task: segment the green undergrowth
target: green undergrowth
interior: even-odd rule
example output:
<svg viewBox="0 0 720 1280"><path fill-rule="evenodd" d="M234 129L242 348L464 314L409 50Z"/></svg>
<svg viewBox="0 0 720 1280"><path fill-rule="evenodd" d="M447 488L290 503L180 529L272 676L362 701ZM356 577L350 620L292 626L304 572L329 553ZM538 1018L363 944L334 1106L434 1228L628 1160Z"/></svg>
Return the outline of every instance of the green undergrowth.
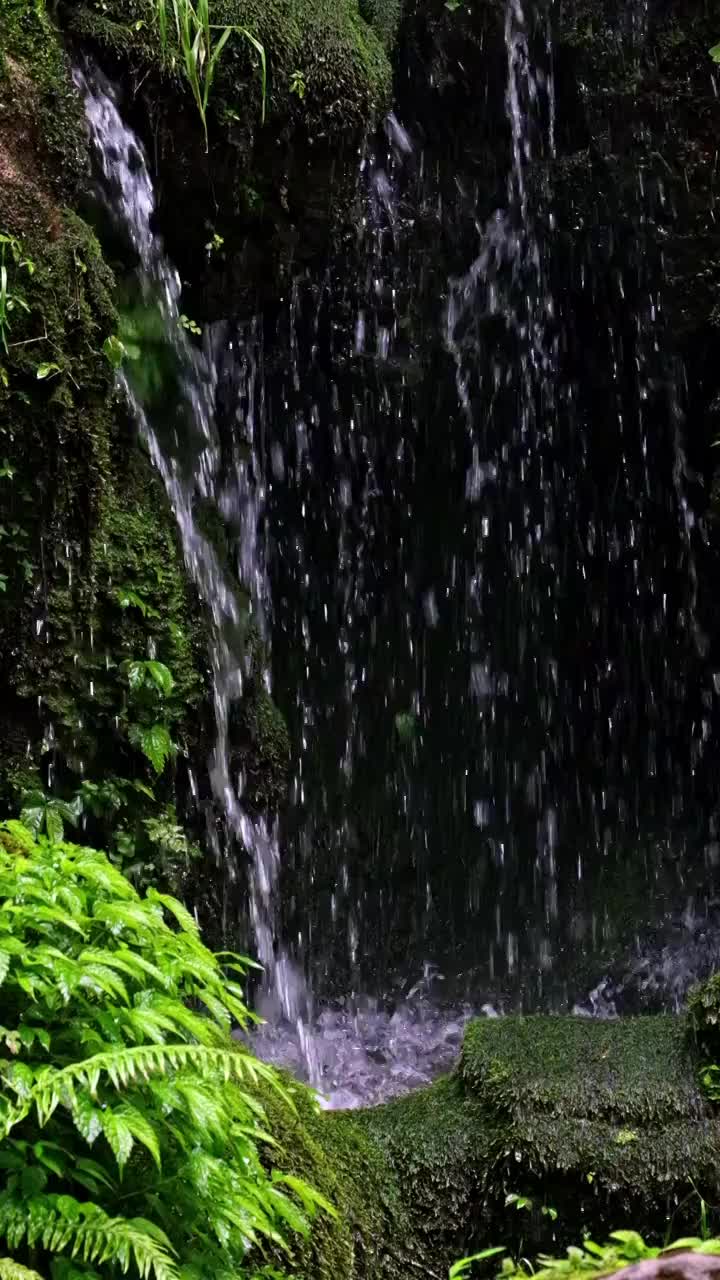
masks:
<svg viewBox="0 0 720 1280"><path fill-rule="evenodd" d="M715 1238L689 1237L678 1238L664 1246L648 1244L639 1233L631 1229L623 1229L611 1233L609 1240L601 1245L587 1238L578 1246L570 1246L565 1256L540 1255L533 1265L523 1259L516 1262L507 1258L499 1275L508 1280L519 1280L531 1275L538 1280L570 1280L574 1277L598 1277L610 1275L639 1262L678 1252L691 1252L707 1255L720 1255L720 1240Z"/></svg>
<svg viewBox="0 0 720 1280"><path fill-rule="evenodd" d="M32 838L20 822L0 826L0 974L3 986L3 1025L0 1029L0 1235L17 1263L51 1271L53 1280L96 1280L119 1271L155 1280L196 1280L209 1275L259 1280L276 1256L285 1275L293 1266L293 1238L307 1236L317 1210L332 1220L336 1211L317 1190L276 1164L261 1092L272 1098L276 1115L295 1115L297 1098L311 1115L314 1104L306 1090L285 1080L230 1039L232 1025L245 1027L251 1022L239 980L247 968L244 958L225 953L217 958L203 946L194 920L178 901L151 888L141 896L101 853L61 841Z"/></svg>
<svg viewBox="0 0 720 1280"><path fill-rule="evenodd" d="M504 1257L496 1280L526 1280L530 1276L545 1280L570 1280L611 1275L637 1263L663 1258L669 1263L671 1255L694 1253L702 1255L716 1255L720 1253L720 1240L711 1236L708 1232L701 1236L678 1238L663 1246L650 1244L636 1231L629 1229L613 1231L605 1244L598 1244L586 1236L581 1245L570 1245L564 1256L541 1254L532 1261L525 1257ZM478 1254L461 1259L452 1265L449 1272L449 1280L458 1280L462 1277L479 1276L488 1272L488 1259L494 1259L493 1266L506 1251L501 1247L491 1247ZM680 1276L684 1273L685 1267L681 1261L676 1270Z"/></svg>

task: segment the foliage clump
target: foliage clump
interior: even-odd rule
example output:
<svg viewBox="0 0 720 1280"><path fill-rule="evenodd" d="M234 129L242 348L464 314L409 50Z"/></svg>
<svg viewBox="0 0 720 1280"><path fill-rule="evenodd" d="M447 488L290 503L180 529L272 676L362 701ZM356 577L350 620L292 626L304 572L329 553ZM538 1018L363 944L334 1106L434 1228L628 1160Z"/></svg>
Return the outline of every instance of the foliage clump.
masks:
<svg viewBox="0 0 720 1280"><path fill-rule="evenodd" d="M690 1252L708 1255L720 1255L720 1240L709 1235L679 1238L665 1245L651 1245L635 1230L625 1229L612 1232L607 1242L601 1245L586 1236L580 1246L570 1245L564 1257L541 1253L532 1264L527 1258L504 1257L497 1280L526 1280L530 1275L536 1280L580 1280L611 1275L637 1263L661 1258L666 1255ZM458 1280L471 1274L474 1264L505 1252L503 1248L489 1248L476 1255L459 1260L450 1268L449 1280ZM676 1269L679 1276L685 1274L681 1261Z"/></svg>
<svg viewBox="0 0 720 1280"><path fill-rule="evenodd" d="M238 980L247 963L229 954L216 958L202 944L195 922L179 902L150 888L142 897L102 854L86 848L33 836L18 822L0 828L0 979L2 986L0 1137L0 1235L18 1264L51 1268L53 1280L93 1280L111 1267L162 1280L257 1276L265 1248L282 1253L287 1232L308 1233L310 1217L323 1199L293 1175L269 1171L272 1140L259 1094L261 1086L281 1111L295 1105L277 1073L231 1041L231 1027L250 1021Z"/></svg>
<svg viewBox="0 0 720 1280"><path fill-rule="evenodd" d="M688 1026L694 1042L704 1053L719 1056L720 1046L720 973L716 973L706 981L695 986L690 993L687 1006Z"/></svg>

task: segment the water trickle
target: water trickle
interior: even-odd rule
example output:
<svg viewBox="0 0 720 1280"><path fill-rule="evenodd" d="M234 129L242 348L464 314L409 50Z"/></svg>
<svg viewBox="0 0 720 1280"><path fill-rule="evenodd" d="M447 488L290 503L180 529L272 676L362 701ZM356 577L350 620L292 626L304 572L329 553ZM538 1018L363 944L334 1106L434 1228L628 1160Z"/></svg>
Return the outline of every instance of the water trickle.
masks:
<svg viewBox="0 0 720 1280"><path fill-rule="evenodd" d="M143 145L122 119L113 87L94 69L75 70L75 81L83 96L90 135L102 172L101 193L110 211L128 237L138 257L137 278L144 302L159 309L166 344L176 359L181 392L171 430L160 431L128 373L118 376L155 466L162 479L175 516L189 573L213 619L211 654L216 737L209 772L213 795L223 823L225 840L236 843L250 856L250 913L268 995L277 1000L281 1013L294 1024L305 1049L306 1069L313 1075L312 1051L304 1029L309 1003L302 976L276 937L275 897L279 863L277 832L264 818L251 818L242 803L242 785L231 776L230 724L232 709L242 695L248 621L242 603L240 586L249 597L248 613L261 635L265 635L269 602L263 550L260 534L265 486L260 445L262 410L261 346L255 322L243 333L218 324L206 334L202 351L191 344L180 321L180 280L153 228L155 196ZM209 538L202 531L196 513L201 500L211 500L221 515L237 527L238 579L230 578ZM224 466L217 424L217 390L222 382L235 407L237 446L230 466ZM213 814L208 813L208 835L219 856L231 857L233 847L221 849Z"/></svg>

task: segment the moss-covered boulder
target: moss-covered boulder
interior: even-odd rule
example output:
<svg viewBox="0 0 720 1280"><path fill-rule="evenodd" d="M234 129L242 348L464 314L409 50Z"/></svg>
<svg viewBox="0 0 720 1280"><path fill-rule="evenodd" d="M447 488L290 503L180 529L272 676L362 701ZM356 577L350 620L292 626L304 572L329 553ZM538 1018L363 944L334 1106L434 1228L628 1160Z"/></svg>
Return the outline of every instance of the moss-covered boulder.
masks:
<svg viewBox="0 0 720 1280"><path fill-rule="evenodd" d="M389 57L400 16L400 1L392 0L388 6L342 0L213 0L212 20L218 29L228 26L235 31L225 47L214 78L211 111L216 130L237 122L259 126L263 107L258 54L241 32L249 31L264 47L268 72L265 111L269 127L290 116L309 119L315 132L343 132L366 119L389 102L392 75ZM65 19L74 33L132 65L168 77L178 91L184 85L178 70L182 64L174 46L174 24L170 17L170 48L162 49L148 0L89 0L85 3L67 5Z"/></svg>
<svg viewBox="0 0 720 1280"><path fill-rule="evenodd" d="M343 1260L343 1277L407 1276L408 1258L440 1277L455 1257L498 1243L528 1251L574 1243L585 1231L601 1236L629 1224L650 1239L661 1239L671 1224L675 1237L696 1226L698 1193L712 1203L720 1190L720 1126L697 1080L697 1062L684 1018L660 1016L602 1022L578 1018L538 1016L482 1020L469 1025L457 1071L427 1089L366 1111L298 1117L298 1126L283 1144L284 1159L337 1200L344 1225L352 1224L353 1248L340 1227L321 1227L335 1233L332 1245L316 1239L305 1259L304 1280L327 1276L326 1259Z"/></svg>
<svg viewBox="0 0 720 1280"><path fill-rule="evenodd" d="M717 1185L720 1130L701 1091L684 1020L671 1015L606 1021L572 1018L515 1018L471 1024L466 1037L459 1070L464 1085L484 1105L498 1127L499 1143L495 1150L493 1181L504 1194L519 1190L558 1209L565 1225L572 1218L598 1230L630 1221L640 1230L650 1230L697 1186L713 1193Z"/></svg>
<svg viewBox="0 0 720 1280"><path fill-rule="evenodd" d="M184 75L171 19L169 45L163 49L147 0L90 0L60 6L61 21L81 48L93 52L110 75L135 89L125 105L135 127L150 145L158 171L159 214L170 255L194 290L189 304L196 319L213 319L256 306L258 294L276 295L291 265L325 249L330 229L340 221L354 194L358 137L389 107L392 81L391 50L401 13L400 0L381 5L345 0L213 0L212 19L219 31L226 25L233 30L217 64L208 106L208 140ZM260 56L244 30L264 46L268 88L264 100Z"/></svg>

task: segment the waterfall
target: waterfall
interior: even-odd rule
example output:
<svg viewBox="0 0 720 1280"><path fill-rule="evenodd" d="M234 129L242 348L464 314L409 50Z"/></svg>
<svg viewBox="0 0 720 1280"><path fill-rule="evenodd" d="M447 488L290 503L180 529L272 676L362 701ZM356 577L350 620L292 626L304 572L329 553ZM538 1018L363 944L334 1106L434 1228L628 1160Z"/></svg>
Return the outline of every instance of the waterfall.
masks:
<svg viewBox="0 0 720 1280"><path fill-rule="evenodd" d="M212 326L200 352L190 341L180 321L180 279L152 226L156 199L143 145L121 117L114 89L96 69L75 70L75 82L82 95L91 139L102 173L102 195L111 215L129 239L138 259L137 277L144 302L159 309L165 342L179 369L180 395L172 430L160 432L128 372L118 376L174 512L188 572L209 612L212 623L211 657L216 738L208 769L212 791L227 836L249 855L250 916L258 955L264 969L264 990L296 1028L306 1051L308 1070L313 1076L312 1045L306 1031L310 1001L303 977L277 939L275 912L280 857L277 830L265 818L252 818L242 804L242 780L230 776L230 721L232 708L242 695L246 653L247 624L237 586L199 526L195 512L198 499L209 500L239 526L239 582L249 595L249 614L262 636L267 632L269 593L260 531L265 493L256 388L260 384L256 334L234 333L229 326ZM237 391L237 418L245 449L236 451L229 477L223 473L215 404L219 370L230 360L242 385ZM220 856L218 837L212 815L208 815L208 838Z"/></svg>
<svg viewBox="0 0 720 1280"><path fill-rule="evenodd" d="M213 799L230 839L249 851L249 916L266 976L266 997L283 1017L263 1030L260 1051L316 1078L339 1105L391 1095L449 1066L470 1011L674 1007L718 944L712 900L720 825L711 749L720 728L717 676L702 634L703 533L684 435L687 390L665 313L663 250L669 219L661 167L630 157L618 183L612 157L581 155L581 181L568 161L585 143L572 138L570 75L552 46L556 4L509 0L487 17L485 49L467 54L488 61L488 89L475 115L448 75L448 127L433 135L423 80L413 84L360 152L353 212L322 246L294 258L294 273L251 321L212 324L200 350L178 326L179 284L153 228L154 193L142 149L119 118L112 92L92 76L84 89L110 203L140 258L139 286L158 303L181 376L181 402L169 427L138 394L128 365L124 384L178 520L186 561L212 617L216 741L210 765ZM238 529L238 579L247 589L251 619L272 646L274 695L288 717L292 781L279 829L248 814L230 759L233 707L243 688L247 606L196 516L200 498ZM641 59L645 0L633 0L632 48ZM215 821L207 829L221 856Z"/></svg>

